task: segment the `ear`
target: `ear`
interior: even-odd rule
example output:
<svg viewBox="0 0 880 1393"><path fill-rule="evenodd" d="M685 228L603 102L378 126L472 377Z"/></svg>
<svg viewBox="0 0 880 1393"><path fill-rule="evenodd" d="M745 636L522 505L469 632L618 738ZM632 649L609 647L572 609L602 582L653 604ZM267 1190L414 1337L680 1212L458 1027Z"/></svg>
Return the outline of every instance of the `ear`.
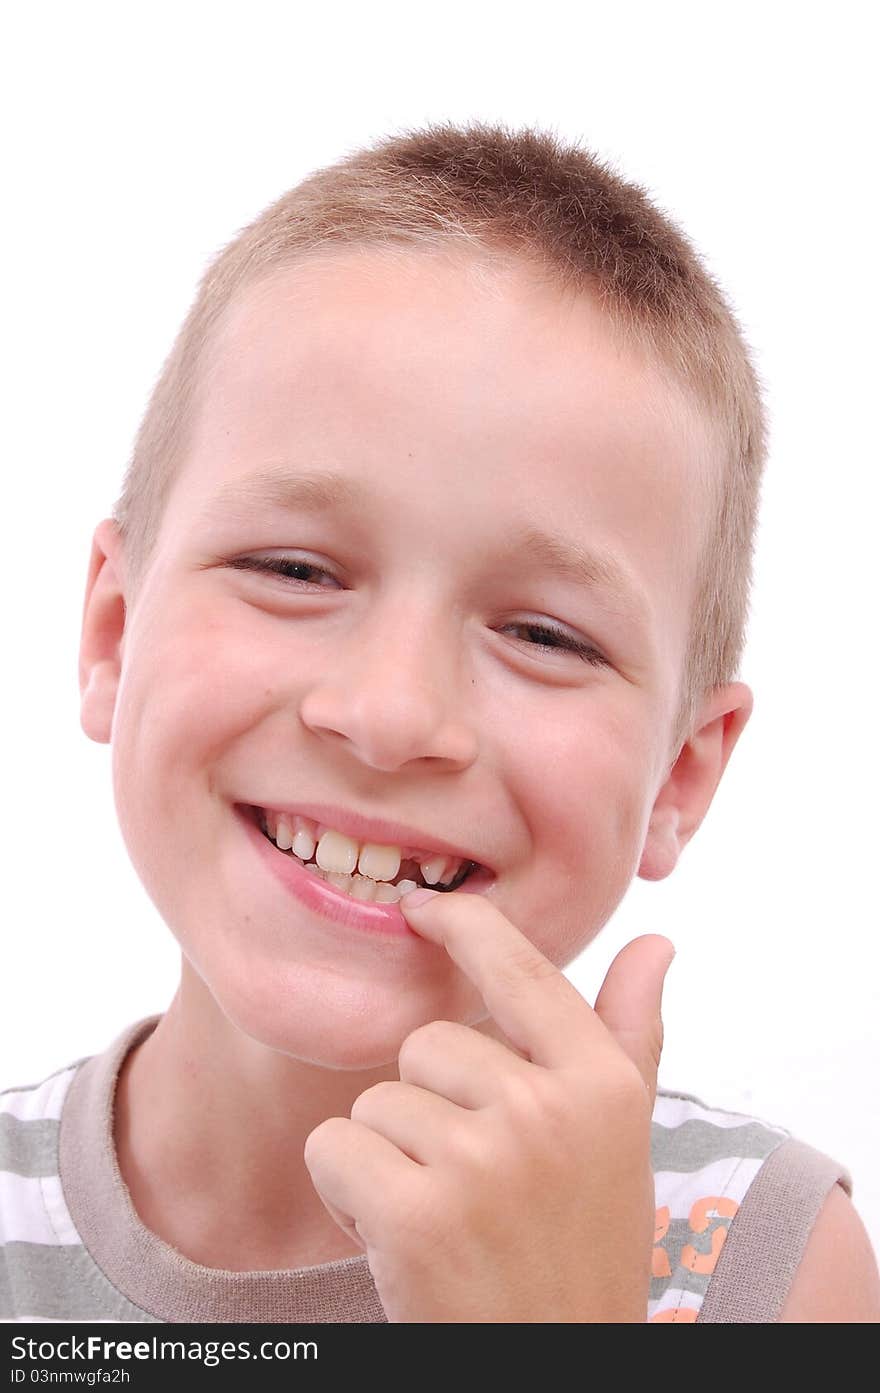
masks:
<svg viewBox="0 0 880 1393"><path fill-rule="evenodd" d="M94 533L85 595L79 656L79 681L81 696L81 725L87 736L98 743L110 743L113 718L120 677L126 612L124 593L124 557L123 540L114 519L106 518L100 522Z"/></svg>
<svg viewBox="0 0 880 1393"><path fill-rule="evenodd" d="M733 749L752 712L754 695L744 683L734 683L714 690L703 706L694 732L683 745L657 797L652 811L638 874L644 880L661 880L672 872L682 851L705 817Z"/></svg>

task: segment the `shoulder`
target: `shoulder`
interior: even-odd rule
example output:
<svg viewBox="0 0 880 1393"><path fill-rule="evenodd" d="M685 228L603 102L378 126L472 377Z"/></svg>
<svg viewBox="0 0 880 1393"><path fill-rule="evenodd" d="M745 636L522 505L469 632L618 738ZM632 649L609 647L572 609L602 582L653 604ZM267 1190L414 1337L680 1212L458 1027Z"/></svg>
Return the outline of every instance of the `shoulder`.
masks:
<svg viewBox="0 0 880 1393"><path fill-rule="evenodd" d="M56 1139L65 1098L82 1059L78 1059L35 1083L9 1087L0 1092L0 1169L12 1174L37 1175L31 1168L37 1156L54 1149L46 1143Z"/></svg>
<svg viewBox="0 0 880 1393"><path fill-rule="evenodd" d="M875 1256L866 1230L848 1195L840 1184L835 1184L825 1200L812 1228L808 1241L779 1318L782 1323L880 1323L880 1277Z"/></svg>
<svg viewBox="0 0 880 1393"><path fill-rule="evenodd" d="M664 1204L683 1219L692 1217L700 1229L697 1207L712 1198L724 1199L722 1217L730 1221L772 1154L791 1139L788 1131L756 1117L712 1107L690 1094L658 1090L652 1118L651 1152L658 1206Z"/></svg>
<svg viewBox="0 0 880 1393"><path fill-rule="evenodd" d="M653 1119L652 1146L657 1202L657 1227L649 1320L734 1322L874 1320L878 1300L877 1271L868 1237L850 1201L852 1178L838 1162L793 1137L789 1131L758 1118L711 1107L692 1095L659 1090Z"/></svg>
<svg viewBox="0 0 880 1393"><path fill-rule="evenodd" d="M0 1093L0 1248L5 1250L6 1277L11 1278L8 1269L14 1253L16 1269L45 1259L46 1250L77 1241L64 1204L58 1165L58 1138L64 1101L81 1059L36 1083L9 1088ZM0 1281L0 1319L5 1319L9 1296L6 1282ZM13 1251L5 1247L14 1244Z"/></svg>
<svg viewBox="0 0 880 1393"><path fill-rule="evenodd" d="M733 1234L742 1231L744 1209L768 1161L789 1139L789 1133L760 1119L710 1106L691 1094L658 1089L653 1115L651 1147L655 1187L656 1223L648 1320L680 1323L718 1319L712 1312L725 1288L723 1253Z"/></svg>
<svg viewBox="0 0 880 1393"><path fill-rule="evenodd" d="M34 1083L13 1085L0 1090L0 1117L5 1118L5 1125L8 1131L14 1121L29 1123L50 1120L58 1122L69 1085L79 1066L87 1060L87 1056L75 1060Z"/></svg>
<svg viewBox="0 0 880 1393"><path fill-rule="evenodd" d="M146 1314L116 1290L85 1244L79 1226L83 1213L99 1226L106 1215L93 1181L112 1104L112 1073L129 1039L144 1027L141 1023L126 1030L109 1050L96 1055L84 1055L36 1083L20 1085L0 1091L0 1322L47 1320L142 1320ZM71 1196L78 1195L79 1211Z"/></svg>

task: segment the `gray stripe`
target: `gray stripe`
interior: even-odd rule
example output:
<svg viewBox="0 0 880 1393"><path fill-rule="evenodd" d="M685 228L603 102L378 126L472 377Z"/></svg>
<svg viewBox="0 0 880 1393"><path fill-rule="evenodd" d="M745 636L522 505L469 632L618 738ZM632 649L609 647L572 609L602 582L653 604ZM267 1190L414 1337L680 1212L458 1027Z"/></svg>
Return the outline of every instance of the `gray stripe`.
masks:
<svg viewBox="0 0 880 1393"><path fill-rule="evenodd" d="M719 1259L713 1281L698 1316L698 1321L725 1323L776 1323L779 1318L816 1218L833 1185L839 1182L849 1194L853 1186L848 1172L835 1161L794 1138L783 1143L766 1162L750 1186L735 1217Z"/></svg>
<svg viewBox="0 0 880 1393"><path fill-rule="evenodd" d="M110 1320L157 1323L155 1319L127 1300L101 1274L84 1248L78 1245L51 1246L22 1242L10 1242L0 1249L0 1321L19 1317L40 1317L52 1320Z"/></svg>
<svg viewBox="0 0 880 1393"><path fill-rule="evenodd" d="M651 1156L653 1171L693 1172L721 1159L744 1158L762 1159L780 1145L785 1135L754 1120L738 1127L723 1128L700 1119L691 1119L677 1127L669 1128L652 1122L651 1137Z"/></svg>
<svg viewBox="0 0 880 1393"><path fill-rule="evenodd" d="M59 1121L50 1119L22 1120L0 1112L0 1169L27 1178L54 1176L58 1174L58 1145Z"/></svg>
<svg viewBox="0 0 880 1393"><path fill-rule="evenodd" d="M672 1275L665 1277L651 1277L650 1300L658 1300L671 1286L678 1289L686 1285L687 1291L699 1295L704 1295L711 1279L711 1274L699 1274L681 1267L682 1248L689 1243L699 1255L708 1255L712 1250L712 1236L717 1228L728 1229L732 1221L724 1216L710 1220L705 1231L701 1233L694 1232L686 1219L671 1219L666 1235L658 1246L666 1250Z"/></svg>

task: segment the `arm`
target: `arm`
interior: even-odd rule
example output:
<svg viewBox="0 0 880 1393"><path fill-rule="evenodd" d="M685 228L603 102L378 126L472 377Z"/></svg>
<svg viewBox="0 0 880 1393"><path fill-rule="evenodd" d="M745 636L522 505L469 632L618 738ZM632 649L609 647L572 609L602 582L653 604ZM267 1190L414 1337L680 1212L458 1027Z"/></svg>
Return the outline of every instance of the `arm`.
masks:
<svg viewBox="0 0 880 1393"><path fill-rule="evenodd" d="M781 1323L880 1323L880 1277L869 1239L861 1220L844 1190L838 1185L834 1185L818 1215L779 1318Z"/></svg>

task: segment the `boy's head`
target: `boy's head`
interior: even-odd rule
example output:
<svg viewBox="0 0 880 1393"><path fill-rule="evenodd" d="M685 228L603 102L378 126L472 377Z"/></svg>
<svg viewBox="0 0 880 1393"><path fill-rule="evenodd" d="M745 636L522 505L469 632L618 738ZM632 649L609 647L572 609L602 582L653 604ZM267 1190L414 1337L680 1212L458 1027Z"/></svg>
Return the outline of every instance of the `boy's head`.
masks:
<svg viewBox="0 0 880 1393"><path fill-rule="evenodd" d="M634 876L664 877L704 814L751 707L748 689L733 681L742 650L764 434L759 390L733 318L688 245L636 189L550 137L475 126L399 137L312 176L242 233L208 273L150 403L116 513L96 533L82 641L83 725L93 738L113 741L117 808L134 865L185 951L185 980L251 1037L300 1057L354 1068L391 1060L408 1030L436 1016L474 1021L484 1014L470 984L422 941L332 930L263 874L238 812L322 804L407 824L431 839L454 842L496 875L488 895L554 962L567 963L607 920Z"/></svg>

